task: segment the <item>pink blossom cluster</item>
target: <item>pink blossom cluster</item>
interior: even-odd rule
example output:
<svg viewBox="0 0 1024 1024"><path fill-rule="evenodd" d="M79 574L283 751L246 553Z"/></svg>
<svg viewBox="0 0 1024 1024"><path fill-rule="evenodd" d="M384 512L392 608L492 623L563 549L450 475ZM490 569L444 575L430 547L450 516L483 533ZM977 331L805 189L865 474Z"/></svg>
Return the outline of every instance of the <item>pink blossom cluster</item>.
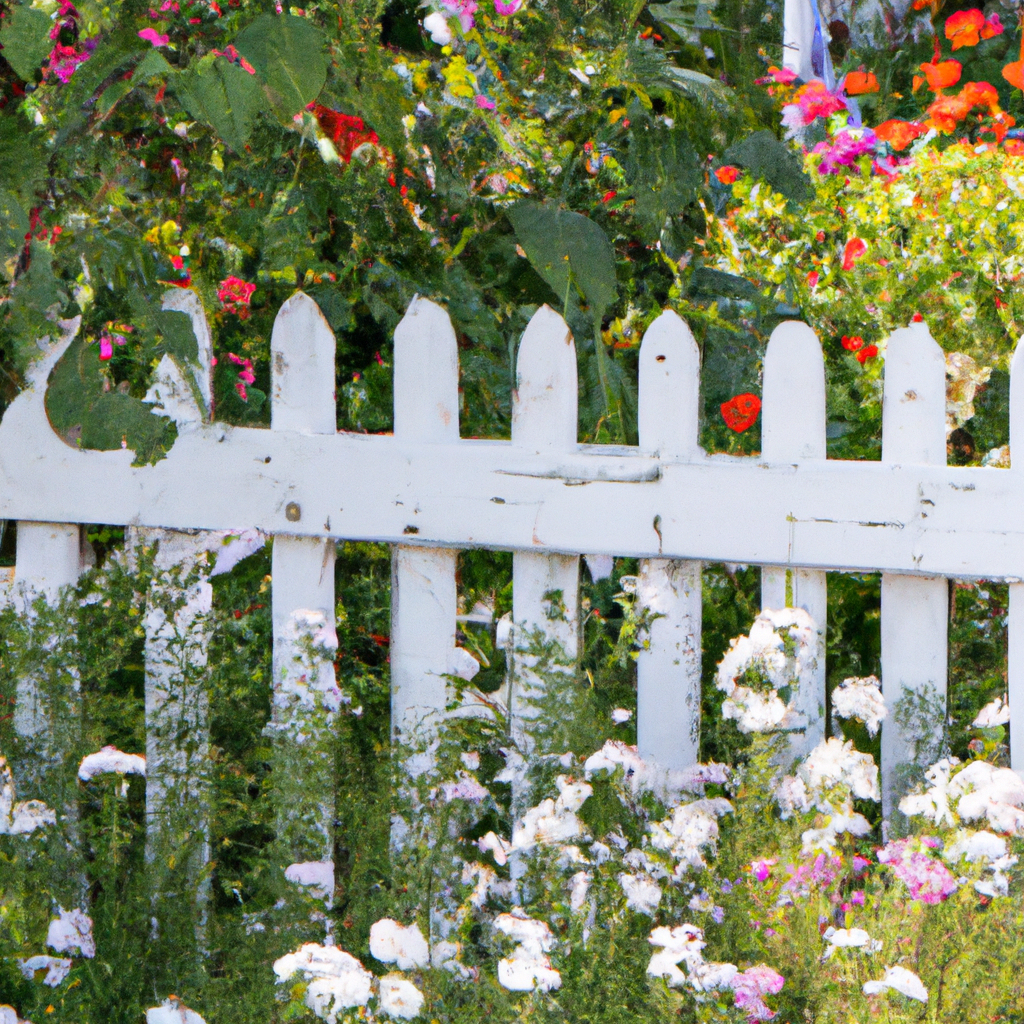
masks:
<svg viewBox="0 0 1024 1024"><path fill-rule="evenodd" d="M874 153L878 142L877 136L870 128L857 131L844 130L836 134L831 143L822 141L816 145L812 152L823 155L817 169L820 174L839 174L853 166L862 155Z"/></svg>
<svg viewBox="0 0 1024 1024"><path fill-rule="evenodd" d="M785 866L788 877L782 888L801 896L809 895L813 886L826 890L843 872L843 862L839 856L830 856L824 853L818 853L813 859Z"/></svg>
<svg viewBox="0 0 1024 1024"><path fill-rule="evenodd" d="M55 42L48 59L48 73L55 75L59 81L65 84L69 81L77 67L90 57L96 45L96 39L85 40L82 47L60 41L62 33L73 38L77 45L79 31L78 22L80 15L70 0L60 0L60 8L48 38Z"/></svg>
<svg viewBox="0 0 1024 1024"><path fill-rule="evenodd" d="M238 379L235 384L235 389L239 396L243 401L247 401L247 394L246 385L255 383L255 376L253 370L253 365L251 359L241 357L229 351L228 358L233 364L242 368L238 371Z"/></svg>
<svg viewBox="0 0 1024 1024"><path fill-rule="evenodd" d="M822 82L814 80L801 87L794 96L794 102L783 107L782 116L782 123L791 133L809 125L819 117L827 118L847 109L845 97L838 91L833 93Z"/></svg>
<svg viewBox="0 0 1024 1024"><path fill-rule="evenodd" d="M248 308L253 294L256 288L256 284L247 282L235 276L229 276L222 281L218 290L218 298L227 311L236 313L241 319L247 319L249 314Z"/></svg>
<svg viewBox="0 0 1024 1024"><path fill-rule="evenodd" d="M785 980L783 976L766 965L757 965L735 975L732 981L735 1006L747 1013L748 1022L768 1020L775 1016L775 1011L771 1010L764 1001L764 996L779 993L783 987Z"/></svg>
<svg viewBox="0 0 1024 1024"><path fill-rule="evenodd" d="M442 7L447 13L457 16L463 32L468 32L475 26L474 14L478 9L478 4L473 0L442 0Z"/></svg>
<svg viewBox="0 0 1024 1024"><path fill-rule="evenodd" d="M930 837L912 838L894 840L878 851L877 857L880 863L887 865L908 888L912 899L928 904L936 904L948 898L959 887L954 877L942 862L932 857L928 850L941 844Z"/></svg>

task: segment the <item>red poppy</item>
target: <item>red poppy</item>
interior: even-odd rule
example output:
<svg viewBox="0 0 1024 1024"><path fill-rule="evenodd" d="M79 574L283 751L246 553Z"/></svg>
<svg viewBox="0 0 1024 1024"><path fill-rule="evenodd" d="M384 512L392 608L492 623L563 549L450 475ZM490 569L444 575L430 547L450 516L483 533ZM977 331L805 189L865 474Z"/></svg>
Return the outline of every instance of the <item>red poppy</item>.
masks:
<svg viewBox="0 0 1024 1024"><path fill-rule="evenodd" d="M743 432L753 425L756 421L761 408L761 401L755 394L746 393L735 396L720 406L721 414L726 425L732 430L738 433Z"/></svg>
<svg viewBox="0 0 1024 1024"><path fill-rule="evenodd" d="M862 337L856 335L852 336L847 336L843 335L841 342L844 348L850 351L856 351L862 348L864 343Z"/></svg>
<svg viewBox="0 0 1024 1024"><path fill-rule="evenodd" d="M963 91L957 96L939 96L928 108L927 112L930 116L929 125L939 131L947 134L955 131L960 122L964 120L970 111L971 105L965 96Z"/></svg>
<svg viewBox="0 0 1024 1024"><path fill-rule="evenodd" d="M817 270L813 270L807 274L807 284L812 289L816 288L819 282L820 278L819 272Z"/></svg>
<svg viewBox="0 0 1024 1024"><path fill-rule="evenodd" d="M719 182L726 185L731 185L736 181L740 173L739 167L729 165L725 165L716 169L714 173Z"/></svg>
<svg viewBox="0 0 1024 1024"><path fill-rule="evenodd" d="M366 128L362 118L333 110L320 104L314 104L313 113L321 129L331 140L340 157L345 163L349 163L355 150L365 144L376 144L380 141L377 132Z"/></svg>
<svg viewBox="0 0 1024 1024"><path fill-rule="evenodd" d="M867 249L867 243L863 240L854 236L845 245L842 267L843 271L849 271L853 269L854 263L866 253Z"/></svg>
<svg viewBox="0 0 1024 1024"><path fill-rule="evenodd" d="M920 68L924 74L930 89L936 91L953 86L960 80L962 69L961 62L954 60L947 60L936 63L921 63Z"/></svg>
<svg viewBox="0 0 1024 1024"><path fill-rule="evenodd" d="M918 312L915 312L912 317L912 322L918 323L919 322L923 322L924 319L922 314Z"/></svg>
<svg viewBox="0 0 1024 1024"><path fill-rule="evenodd" d="M875 357L878 355L878 349L876 345L872 344L863 348L856 353L856 358L863 366L867 360Z"/></svg>
<svg viewBox="0 0 1024 1024"><path fill-rule="evenodd" d="M893 119L885 121L876 127L875 132L877 136L887 142L895 151L902 151L914 140L924 133L926 129L921 125L911 122Z"/></svg>
<svg viewBox="0 0 1024 1024"><path fill-rule="evenodd" d="M844 88L847 95L854 96L875 93L879 92L879 84L874 72L854 71L846 75L844 81Z"/></svg>
<svg viewBox="0 0 1024 1024"><path fill-rule="evenodd" d="M968 10L956 12L947 19L945 27L946 38L950 40L954 51L964 46L974 46L979 43L982 29L986 26L986 20L984 14L977 8Z"/></svg>

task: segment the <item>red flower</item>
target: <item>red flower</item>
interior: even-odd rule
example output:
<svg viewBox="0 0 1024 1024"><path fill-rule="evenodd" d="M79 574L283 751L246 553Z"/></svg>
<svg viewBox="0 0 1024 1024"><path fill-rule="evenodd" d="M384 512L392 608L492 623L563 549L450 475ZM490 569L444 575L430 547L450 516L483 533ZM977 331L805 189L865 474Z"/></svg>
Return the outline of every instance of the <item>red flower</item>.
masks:
<svg viewBox="0 0 1024 1024"><path fill-rule="evenodd" d="M331 140L340 157L345 163L349 163L355 150L365 144L376 144L380 141L377 132L367 128L360 117L346 114L333 110L320 104L314 104L313 113L321 129Z"/></svg>
<svg viewBox="0 0 1024 1024"><path fill-rule="evenodd" d="M915 312L912 317L912 322L918 323L923 321L924 319L922 314L918 312Z"/></svg>
<svg viewBox="0 0 1024 1024"><path fill-rule="evenodd" d="M875 93L879 92L879 84L874 72L854 71L846 75L844 81L844 88L847 95L854 96Z"/></svg>
<svg viewBox="0 0 1024 1024"><path fill-rule="evenodd" d="M856 335L852 336L843 336L841 342L844 348L854 352L862 348L864 343L862 337Z"/></svg>
<svg viewBox="0 0 1024 1024"><path fill-rule="evenodd" d="M998 14L992 14L986 20L985 24L980 31L980 35L982 39L988 39L1003 33L1004 29Z"/></svg>
<svg viewBox="0 0 1024 1024"><path fill-rule="evenodd" d="M980 33L987 23L985 17L981 11L977 8L968 10L956 12L947 19L945 27L946 38L950 40L954 51L964 46L973 46L977 45L981 37Z"/></svg>
<svg viewBox="0 0 1024 1024"><path fill-rule="evenodd" d="M720 406L721 414L725 423L729 428L738 433L745 431L755 423L761 408L761 401L755 394L746 393L735 396Z"/></svg>
<svg viewBox="0 0 1024 1024"><path fill-rule="evenodd" d="M854 236L845 245L842 267L843 271L849 271L853 269L854 263L866 253L867 249L867 243L863 240Z"/></svg>
<svg viewBox="0 0 1024 1024"><path fill-rule="evenodd" d="M240 312L236 307L248 307L252 296L256 288L255 284L246 282L236 276L230 276L222 281L217 293L220 301L229 311Z"/></svg>
<svg viewBox="0 0 1024 1024"><path fill-rule="evenodd" d="M734 183L739 177L740 171L738 167L730 165L725 165L716 169L714 173L717 179L721 184L730 185Z"/></svg>
<svg viewBox="0 0 1024 1024"><path fill-rule="evenodd" d="M607 204L616 197L618 191L610 190L603 195L601 202Z"/></svg>
<svg viewBox="0 0 1024 1024"><path fill-rule="evenodd" d="M817 270L813 270L807 274L807 284L812 289L816 288L819 282L820 278L819 272Z"/></svg>
<svg viewBox="0 0 1024 1024"><path fill-rule="evenodd" d="M877 136L887 142L895 151L902 151L915 139L925 132L925 128L917 123L894 119L885 121L876 127L875 131Z"/></svg>
<svg viewBox="0 0 1024 1024"><path fill-rule="evenodd" d="M876 345L872 344L863 348L856 354L856 358L863 366L867 360L875 357L878 355L878 349Z"/></svg>
<svg viewBox="0 0 1024 1024"><path fill-rule="evenodd" d="M923 63L919 66L925 75L929 88L935 91L954 86L960 80L962 69L961 62L954 60L947 60L936 63Z"/></svg>

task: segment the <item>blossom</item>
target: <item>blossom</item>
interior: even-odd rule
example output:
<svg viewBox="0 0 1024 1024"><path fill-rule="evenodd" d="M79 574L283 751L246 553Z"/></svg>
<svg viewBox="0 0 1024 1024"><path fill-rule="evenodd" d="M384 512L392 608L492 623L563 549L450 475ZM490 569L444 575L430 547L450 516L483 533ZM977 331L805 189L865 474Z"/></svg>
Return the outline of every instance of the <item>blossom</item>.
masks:
<svg viewBox="0 0 1024 1024"><path fill-rule="evenodd" d="M833 114L847 109L845 101L839 93L832 93L822 81L814 80L799 88L794 96L794 105L798 107L804 125L808 125L819 117L827 118Z"/></svg>
<svg viewBox="0 0 1024 1024"><path fill-rule="evenodd" d="M952 778L948 787L949 794L957 801L957 812L963 820L972 821L986 818L991 826L999 831L1024 835L1024 782L1012 769L997 767L983 761L973 761Z"/></svg>
<svg viewBox="0 0 1024 1024"><path fill-rule="evenodd" d="M719 832L717 818L732 811L732 805L723 798L696 800L675 807L667 818L649 825L648 829L651 835L651 844L655 849L668 852L676 862L675 875L679 878L692 867L698 869L707 866L703 856L703 850L715 851Z"/></svg>
<svg viewBox="0 0 1024 1024"><path fill-rule="evenodd" d="M924 73L929 88L936 92L955 85L960 80L962 69L962 64L954 59L933 63L923 63L919 66Z"/></svg>
<svg viewBox="0 0 1024 1024"><path fill-rule="evenodd" d="M854 71L848 73L844 78L843 89L848 96L855 96L879 92L879 84L874 72Z"/></svg>
<svg viewBox="0 0 1024 1024"><path fill-rule="evenodd" d="M347 164L351 162L352 157L362 146L377 145L379 138L376 132L366 127L362 118L337 111L317 103L313 105L312 111L319 127L331 141L340 159Z"/></svg>
<svg viewBox="0 0 1024 1024"><path fill-rule="evenodd" d="M505 865L512 848L511 844L491 831L476 841L481 852L491 852L497 865Z"/></svg>
<svg viewBox="0 0 1024 1024"><path fill-rule="evenodd" d="M852 270L856 261L864 256L867 250L867 243L862 239L854 236L847 241L844 249L842 265L842 270L847 271Z"/></svg>
<svg viewBox="0 0 1024 1024"><path fill-rule="evenodd" d="M93 924L92 919L81 910L75 909L68 911L58 907L59 917L50 921L48 928L46 945L58 952L73 952L77 950L84 958L95 958L96 948L92 932Z"/></svg>
<svg viewBox="0 0 1024 1024"><path fill-rule="evenodd" d="M874 152L877 144L875 133L869 129L847 129L837 133L831 143L823 142L816 145L813 152L822 154L817 170L821 174L838 174L843 170L852 167L861 156Z"/></svg>
<svg viewBox="0 0 1024 1024"><path fill-rule="evenodd" d="M857 353L856 358L862 365L866 364L868 359L874 358L878 355L879 351L877 346L872 344L867 346Z"/></svg>
<svg viewBox="0 0 1024 1024"><path fill-rule="evenodd" d="M423 28L429 34L432 41L443 46L450 44L452 35L447 19L444 14L436 11L426 16L423 20Z"/></svg>
<svg viewBox="0 0 1024 1024"><path fill-rule="evenodd" d="M880 994L887 989L891 989L911 998L927 1003L928 999L927 990L917 975L908 969L900 966L886 968L883 978L879 980L866 982L863 986L863 992L868 995Z"/></svg>
<svg viewBox="0 0 1024 1024"><path fill-rule="evenodd" d="M948 352L945 357L947 378L946 423L947 437L956 428L962 426L975 415L974 399L979 388L989 381L992 371L991 367L981 367L971 356L961 352Z"/></svg>
<svg viewBox="0 0 1024 1024"><path fill-rule="evenodd" d="M963 11L957 11L946 20L945 29L945 36L951 43L954 51L964 46L976 46L980 40L982 30L986 25L985 15L977 8Z"/></svg>
<svg viewBox="0 0 1024 1024"><path fill-rule="evenodd" d="M962 93L954 96L940 96L926 109L929 116L928 125L945 134L953 133L960 122L964 120L970 111L970 106Z"/></svg>
<svg viewBox="0 0 1024 1024"><path fill-rule="evenodd" d="M218 298L227 310L238 313L240 311L239 307L249 307L252 295L256 289L256 285L245 281L235 276L229 276L221 282L217 292Z"/></svg>
<svg viewBox="0 0 1024 1024"><path fill-rule="evenodd" d="M413 983L399 976L389 975L380 980L379 991L379 1009L389 1016L407 1020L415 1018L419 1013L425 1001L423 994Z"/></svg>
<svg viewBox="0 0 1024 1024"><path fill-rule="evenodd" d="M823 933L823 939L829 943L829 949L825 957L830 957L838 948L863 948L870 952L876 951L881 948L881 943L875 943L870 937L868 932L860 928L844 929L830 928Z"/></svg>
<svg viewBox="0 0 1024 1024"><path fill-rule="evenodd" d="M488 97L481 94L477 94L474 99L475 104L479 109L486 110L494 110L496 107L496 103Z"/></svg>
<svg viewBox="0 0 1024 1024"><path fill-rule="evenodd" d="M508 0L508 3L503 0L495 0L495 9L497 14L503 17L507 17L516 13L522 6L524 0Z"/></svg>
<svg viewBox="0 0 1024 1024"><path fill-rule="evenodd" d="M913 141L925 132L926 128L914 122L892 119L881 123L874 128L876 136L886 142L896 151L902 151Z"/></svg>
<svg viewBox="0 0 1024 1024"><path fill-rule="evenodd" d="M611 718L614 724L623 724L631 719L633 714L630 710L622 708L617 708L612 710L611 714Z"/></svg>
<svg viewBox="0 0 1024 1024"><path fill-rule="evenodd" d="M124 753L111 744L97 752L86 756L81 762L77 773L80 780L87 781L99 774L108 773L146 775L146 758L142 755Z"/></svg>
<svg viewBox="0 0 1024 1024"><path fill-rule="evenodd" d="M538 845L547 845L572 839L581 834L582 825L575 813L592 792L592 787L586 783L569 783L565 776L559 776L557 782L561 793L556 800L549 798L527 811L519 825L513 830L512 849L529 850Z"/></svg>
<svg viewBox="0 0 1024 1024"><path fill-rule="evenodd" d="M582 909L586 901L593 878L592 873L581 870L574 874L567 883L570 899L570 907L574 912Z"/></svg>
<svg viewBox="0 0 1024 1024"><path fill-rule="evenodd" d="M743 393L735 396L720 406L721 415L724 421L729 428L737 433L744 432L756 422L761 406L761 401L758 396L750 393Z"/></svg>
<svg viewBox="0 0 1024 1024"><path fill-rule="evenodd" d="M1005 65L1001 73L1005 80L1015 87L1020 89L1024 89L1024 59Z"/></svg>
<svg viewBox="0 0 1024 1024"><path fill-rule="evenodd" d="M34 980L37 971L46 970L46 974L42 982L50 987L57 987L64 981L73 965L71 959L58 958L47 955L37 955L32 957L18 960L18 964L23 977L27 980Z"/></svg>
<svg viewBox="0 0 1024 1024"><path fill-rule="evenodd" d="M851 741L843 741L833 737L820 742L804 760L798 769L808 786L809 791L821 802L823 795L838 787L846 788L854 797L879 801L878 776L877 768L870 755L856 750Z"/></svg>
<svg viewBox="0 0 1024 1024"><path fill-rule="evenodd" d="M832 698L833 714L841 718L855 718L864 723L870 735L874 736L878 731L881 722L888 713L877 676L847 678L833 691Z"/></svg>
<svg viewBox="0 0 1024 1024"><path fill-rule="evenodd" d="M652 915L660 902L662 895L662 889L648 876L622 873L617 877L626 897L627 907L641 913Z"/></svg>
<svg viewBox="0 0 1024 1024"><path fill-rule="evenodd" d="M386 918L376 922L370 929L370 953L378 960L385 963L396 963L399 968L406 970L416 967L425 967L429 962L429 952L427 944L417 925L402 926L392 919Z"/></svg>
<svg viewBox="0 0 1024 1024"><path fill-rule="evenodd" d="M966 82L961 90L964 101L968 104L970 109L978 107L986 108L987 112L994 115L999 112L999 99L997 90L988 82Z"/></svg>
<svg viewBox="0 0 1024 1024"><path fill-rule="evenodd" d="M299 862L291 864L285 869L284 874L286 880L303 887L308 887L312 895L321 898L326 899L333 895L335 885L334 860Z"/></svg>
<svg viewBox="0 0 1024 1024"><path fill-rule="evenodd" d="M796 73L790 69L786 68L780 68L773 65L768 67L768 72L767 76L756 80L756 84L767 84L771 83L775 84L786 85L792 84L798 77Z"/></svg>
<svg viewBox="0 0 1024 1024"><path fill-rule="evenodd" d="M991 728L1009 723L1010 717L1010 711L1009 706L1002 696L998 696L991 702L983 707L972 723L975 728Z"/></svg>
<svg viewBox="0 0 1024 1024"><path fill-rule="evenodd" d="M69 81L77 67L91 56L87 51L80 51L71 46L57 43L53 48L49 56L47 68L49 73L54 74L58 80L65 84Z"/></svg>
<svg viewBox="0 0 1024 1024"><path fill-rule="evenodd" d="M297 951L279 958L273 966L278 985L284 983L300 972L308 982L305 997L306 1006L329 1024L334 1024L339 1010L366 1005L371 995L372 976L354 956L334 946L324 946L314 943L306 943Z"/></svg>
<svg viewBox="0 0 1024 1024"><path fill-rule="evenodd" d="M751 872L757 880L763 882L767 880L771 873L771 868L779 862L777 856L772 858L758 859L753 860L750 865Z"/></svg>
<svg viewBox="0 0 1024 1024"><path fill-rule="evenodd" d="M851 336L843 335L841 341L843 348L855 352L864 346L863 338L857 335Z"/></svg>
<svg viewBox="0 0 1024 1024"><path fill-rule="evenodd" d="M701 929L689 923L670 928L661 925L651 931L648 942L652 945L661 947L661 951L653 954L647 969L647 975L667 978L670 985L678 987L686 983L687 977L677 966L681 961L686 960L688 968L702 960L702 951L706 943Z"/></svg>
<svg viewBox="0 0 1024 1024"><path fill-rule="evenodd" d="M740 169L732 165L724 165L714 170L715 176L720 183L726 185L731 185L736 181L740 174Z"/></svg>
<svg viewBox="0 0 1024 1024"><path fill-rule="evenodd" d="M730 983L734 993L734 1005L747 1013L748 1022L772 1019L776 1015L763 1000L763 996L780 992L784 985L784 977L766 965L757 965L735 975Z"/></svg>
<svg viewBox="0 0 1024 1024"><path fill-rule="evenodd" d="M193 1010L184 1005L176 996L170 995L160 1007L153 1007L146 1010L146 1024L206 1024L204 1018Z"/></svg>
<svg viewBox="0 0 1024 1024"><path fill-rule="evenodd" d="M150 26L137 32L138 36L145 41L150 42L152 46L159 48L168 46L170 40L168 35L159 33Z"/></svg>
<svg viewBox="0 0 1024 1024"><path fill-rule="evenodd" d="M958 887L957 881L945 866L931 856L922 840L913 837L906 839L892 841L879 851L877 855L879 862L888 866L895 876L907 886L912 899L928 904L936 904L948 898Z"/></svg>
<svg viewBox="0 0 1024 1024"><path fill-rule="evenodd" d="M441 0L442 6L448 12L458 17L462 31L468 32L474 27L475 21L473 16L478 8L478 4L473 0Z"/></svg>
<svg viewBox="0 0 1024 1024"><path fill-rule="evenodd" d="M498 966L498 977L500 985L512 991L550 991L561 987L560 973L552 968L546 954L554 947L554 936L545 922L527 917L520 908L515 908L513 912L499 915L494 922L496 929L519 943L510 957L500 960Z"/></svg>

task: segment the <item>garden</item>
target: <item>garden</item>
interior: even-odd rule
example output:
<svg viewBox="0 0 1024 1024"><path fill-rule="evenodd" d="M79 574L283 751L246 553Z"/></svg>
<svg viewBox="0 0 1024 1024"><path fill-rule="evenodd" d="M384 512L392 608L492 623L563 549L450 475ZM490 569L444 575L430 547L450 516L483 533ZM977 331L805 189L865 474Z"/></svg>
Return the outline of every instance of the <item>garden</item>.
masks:
<svg viewBox="0 0 1024 1024"><path fill-rule="evenodd" d="M302 8L256 0L8 0L0 19L0 1024L297 1024L535 1022L1024 1022L1024 571L1010 443L1024 444L1024 217L1024 11L1009 3L776 0L317 0Z"/></svg>

